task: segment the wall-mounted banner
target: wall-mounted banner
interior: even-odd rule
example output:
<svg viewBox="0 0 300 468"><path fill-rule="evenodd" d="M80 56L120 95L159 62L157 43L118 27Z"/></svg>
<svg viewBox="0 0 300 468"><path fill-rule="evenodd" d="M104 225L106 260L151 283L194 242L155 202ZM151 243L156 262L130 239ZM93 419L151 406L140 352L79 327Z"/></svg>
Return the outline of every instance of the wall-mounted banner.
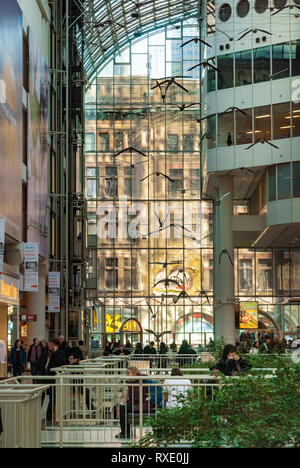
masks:
<svg viewBox="0 0 300 468"><path fill-rule="evenodd" d="M25 266L24 271L24 291L29 292L38 292L38 266L39 258L38 243L24 243L24 262Z"/></svg>
<svg viewBox="0 0 300 468"><path fill-rule="evenodd" d="M60 273L58 272L49 272L48 279L48 312L57 313L61 312L60 311Z"/></svg>
<svg viewBox="0 0 300 468"><path fill-rule="evenodd" d="M0 280L2 279L3 269L4 252L5 236L5 221L4 219L0 219Z"/></svg>

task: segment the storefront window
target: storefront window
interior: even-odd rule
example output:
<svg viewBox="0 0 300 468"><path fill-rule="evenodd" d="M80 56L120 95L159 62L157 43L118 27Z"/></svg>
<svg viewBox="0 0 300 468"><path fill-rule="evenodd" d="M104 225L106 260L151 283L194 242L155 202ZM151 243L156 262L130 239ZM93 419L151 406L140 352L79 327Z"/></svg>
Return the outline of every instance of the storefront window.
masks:
<svg viewBox="0 0 300 468"><path fill-rule="evenodd" d="M264 257L264 258L258 258L257 263L257 271L256 275L257 279L257 289L261 291L268 292L272 290L272 256L271 254L263 253L259 253L256 255Z"/></svg>
<svg viewBox="0 0 300 468"><path fill-rule="evenodd" d="M285 291L290 291L290 270L289 265L290 267L289 251L285 250L275 249L274 252L274 259L275 275L276 281L275 290L275 294L280 294Z"/></svg>
<svg viewBox="0 0 300 468"><path fill-rule="evenodd" d="M250 49L245 51L239 52L235 54L235 85L240 86L252 84L252 53Z"/></svg>
<svg viewBox="0 0 300 468"><path fill-rule="evenodd" d="M284 103L282 104L277 104L272 106L273 114L273 139L291 138L291 130L290 107L290 103Z"/></svg>
<svg viewBox="0 0 300 468"><path fill-rule="evenodd" d="M252 259L239 259L239 289L242 290L252 290Z"/></svg>
<svg viewBox="0 0 300 468"><path fill-rule="evenodd" d="M261 139L265 139L270 140L271 136L271 107L269 106L262 106L254 109L254 123L255 141L260 141Z"/></svg>
<svg viewBox="0 0 300 468"><path fill-rule="evenodd" d="M269 80L270 72L270 46L260 48L256 49L253 51L254 55L254 83L258 83L263 82Z"/></svg>
<svg viewBox="0 0 300 468"><path fill-rule="evenodd" d="M218 89L220 90L229 88L233 87L234 83L233 82L233 54L226 54L228 55L219 56L218 59L218 69L220 70L218 73Z"/></svg>
<svg viewBox="0 0 300 468"><path fill-rule="evenodd" d="M289 42L284 44L277 44L272 46L272 79L274 80L289 77L290 73L289 74L290 64L290 46Z"/></svg>
<svg viewBox="0 0 300 468"><path fill-rule="evenodd" d="M234 145L234 114L233 112L229 112L227 113L218 115L218 146L221 147L231 146Z"/></svg>
<svg viewBox="0 0 300 468"><path fill-rule="evenodd" d="M298 294L300 290L300 285L299 281L300 273L300 253L299 249L298 251L295 250L290 252L290 261L291 281L291 290L293 294Z"/></svg>
<svg viewBox="0 0 300 468"><path fill-rule="evenodd" d="M278 196L278 200L286 199L291 197L291 167L290 163L286 163L288 164L282 164L277 166L277 180Z"/></svg>

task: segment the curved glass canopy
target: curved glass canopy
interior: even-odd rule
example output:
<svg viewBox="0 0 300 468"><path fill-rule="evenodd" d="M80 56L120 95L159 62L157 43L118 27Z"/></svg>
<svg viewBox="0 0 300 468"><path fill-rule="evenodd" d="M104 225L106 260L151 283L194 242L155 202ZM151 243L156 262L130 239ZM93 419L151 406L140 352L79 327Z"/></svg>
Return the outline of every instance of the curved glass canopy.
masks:
<svg viewBox="0 0 300 468"><path fill-rule="evenodd" d="M120 54L125 45L136 38L167 25L175 27L178 21L198 17L200 20L203 0L87 0L81 5L83 21L83 30L78 29L78 39L84 43L84 66L87 77L90 83L107 61L116 54Z"/></svg>

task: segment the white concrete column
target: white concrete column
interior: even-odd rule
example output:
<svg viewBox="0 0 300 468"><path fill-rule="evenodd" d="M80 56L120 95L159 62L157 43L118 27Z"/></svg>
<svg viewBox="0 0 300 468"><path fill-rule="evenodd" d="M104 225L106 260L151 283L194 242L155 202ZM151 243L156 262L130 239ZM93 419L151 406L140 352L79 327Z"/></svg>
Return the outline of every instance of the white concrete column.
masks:
<svg viewBox="0 0 300 468"><path fill-rule="evenodd" d="M235 317L234 294L234 253L233 230L233 176L219 176L219 201L216 207L216 215L218 216L217 229L217 244L215 250L215 267L217 270L215 275L217 288L216 294L215 321L215 332L216 338L224 338L225 344L235 344ZM229 195L222 197L229 193Z"/></svg>
<svg viewBox="0 0 300 468"><path fill-rule="evenodd" d="M37 319L36 322L32 322L28 323L28 344L32 344L34 338L46 339L45 310L45 276L39 273L39 291L34 293L28 293L27 300L27 314L31 314L36 315Z"/></svg>

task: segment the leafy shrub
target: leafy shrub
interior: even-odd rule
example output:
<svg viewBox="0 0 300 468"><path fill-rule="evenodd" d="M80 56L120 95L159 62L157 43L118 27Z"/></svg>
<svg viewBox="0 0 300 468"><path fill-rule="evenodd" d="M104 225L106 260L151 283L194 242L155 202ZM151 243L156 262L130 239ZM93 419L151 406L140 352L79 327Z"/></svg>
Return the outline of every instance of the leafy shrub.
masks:
<svg viewBox="0 0 300 468"><path fill-rule="evenodd" d="M203 388L196 389L187 396L180 396L181 405L176 408L161 410L156 420L151 420L152 431L139 441L138 447L157 447L186 442L194 447L203 448L219 448L223 447L242 448L270 448L291 447L300 448L300 427L299 423L300 409L300 364L290 368L278 369L274 378L266 378L261 375L251 375L234 378L223 378L221 387L215 391L213 395L206 396Z"/></svg>

